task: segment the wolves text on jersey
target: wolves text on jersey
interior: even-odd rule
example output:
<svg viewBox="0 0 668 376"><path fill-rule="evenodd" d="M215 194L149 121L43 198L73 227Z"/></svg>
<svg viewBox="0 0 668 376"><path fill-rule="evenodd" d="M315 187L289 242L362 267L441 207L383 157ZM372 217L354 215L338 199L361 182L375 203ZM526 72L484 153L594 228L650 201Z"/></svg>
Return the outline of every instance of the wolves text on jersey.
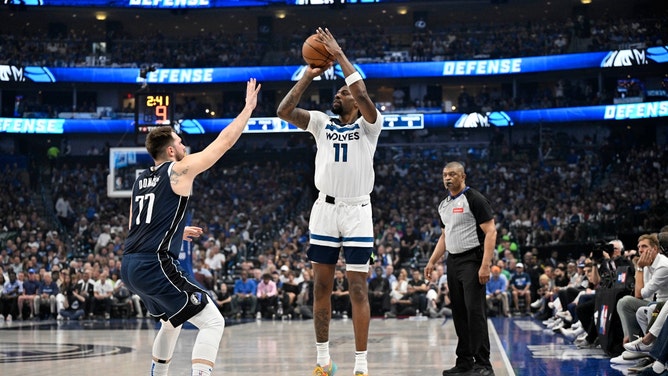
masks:
<svg viewBox="0 0 668 376"><path fill-rule="evenodd" d="M354 131L356 132L349 132L341 134L339 133L331 132L327 132L326 136L328 140L341 141L346 141L359 140L360 136L358 131Z"/></svg>

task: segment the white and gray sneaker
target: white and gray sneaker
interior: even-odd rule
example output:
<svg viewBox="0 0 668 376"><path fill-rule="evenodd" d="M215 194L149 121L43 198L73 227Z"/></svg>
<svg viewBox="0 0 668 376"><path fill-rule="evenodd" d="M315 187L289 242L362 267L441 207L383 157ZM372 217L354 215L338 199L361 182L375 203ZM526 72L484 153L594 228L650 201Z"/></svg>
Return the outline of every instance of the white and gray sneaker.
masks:
<svg viewBox="0 0 668 376"><path fill-rule="evenodd" d="M623 365L631 365L636 363L636 359L624 359L623 354L616 357L610 359L610 363L612 364Z"/></svg>
<svg viewBox="0 0 668 376"><path fill-rule="evenodd" d="M646 357L646 355L647 354L628 351L624 351L622 354L616 357L611 359L610 362L613 364L635 364L640 359Z"/></svg>

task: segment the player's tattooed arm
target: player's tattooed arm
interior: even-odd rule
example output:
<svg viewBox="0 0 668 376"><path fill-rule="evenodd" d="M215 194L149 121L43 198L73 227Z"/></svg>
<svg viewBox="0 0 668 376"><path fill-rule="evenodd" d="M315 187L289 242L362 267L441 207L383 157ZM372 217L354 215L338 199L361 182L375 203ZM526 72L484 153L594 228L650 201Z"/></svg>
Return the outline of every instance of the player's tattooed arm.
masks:
<svg viewBox="0 0 668 376"><path fill-rule="evenodd" d="M277 115L282 119L291 123L301 129L306 129L310 119L310 114L305 110L297 107L303 94L313 79L312 75L304 74L300 79L289 91L279 104L277 111Z"/></svg>
<svg viewBox="0 0 668 376"><path fill-rule="evenodd" d="M173 169L171 174L170 177L170 182L172 186L174 186L178 184L180 180L183 176L187 175L188 171L187 167L181 170Z"/></svg>

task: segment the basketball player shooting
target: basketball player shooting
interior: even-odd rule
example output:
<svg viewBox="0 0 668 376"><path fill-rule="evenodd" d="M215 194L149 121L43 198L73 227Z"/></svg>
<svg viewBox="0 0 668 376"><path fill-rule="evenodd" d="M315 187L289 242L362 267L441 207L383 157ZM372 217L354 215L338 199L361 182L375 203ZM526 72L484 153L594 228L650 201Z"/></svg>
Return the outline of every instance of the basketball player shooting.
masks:
<svg viewBox="0 0 668 376"><path fill-rule="evenodd" d="M339 64L345 77L345 85L338 90L333 100L331 111L339 117L334 119L319 111L310 111L296 107L305 91L313 80L332 66L333 61L320 67L307 66L304 74L280 103L277 112L279 117L313 134L317 147L314 182L320 193L312 208L309 225L311 245L308 252L314 273L314 321L317 355L316 365L313 376L332 376L337 368L330 358L329 349L329 329L331 317L331 295L333 288L335 266L342 247L349 283L355 341L355 375L368 375L367 348L370 314L366 283L373 246L373 228L370 196L374 183L373 158L383 122L382 116L369 97L363 79L350 62L329 30L318 28L316 32L319 40Z"/></svg>
<svg viewBox="0 0 668 376"><path fill-rule="evenodd" d="M183 322L188 321L199 329L192 352L191 376L211 376L225 324L224 318L190 273L185 272L179 264L178 258L183 238L200 235L197 231L185 230L184 218L195 177L213 166L238 140L257 104L257 98L261 85L252 77L247 83L245 106L238 116L222 130L215 140L200 152L188 155L181 139L169 125L151 130L146 139L146 148L156 164L140 174L133 185L130 213L130 229L125 244L125 251L120 276L129 289L140 296L150 315L160 319L161 325L153 344L150 376L166 375Z"/></svg>

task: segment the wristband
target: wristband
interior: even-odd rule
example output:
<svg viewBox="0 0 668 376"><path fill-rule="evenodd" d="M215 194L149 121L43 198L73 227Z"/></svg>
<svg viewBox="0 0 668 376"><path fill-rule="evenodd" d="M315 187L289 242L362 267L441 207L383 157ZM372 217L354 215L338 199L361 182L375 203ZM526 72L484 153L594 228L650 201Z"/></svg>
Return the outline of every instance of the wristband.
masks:
<svg viewBox="0 0 668 376"><path fill-rule="evenodd" d="M360 80L362 80L362 78L359 72L355 71L355 72L345 78L346 85L350 87L351 85Z"/></svg>
<svg viewBox="0 0 668 376"><path fill-rule="evenodd" d="M636 267L636 271L638 272L642 272L643 270L643 268L641 267Z"/></svg>

